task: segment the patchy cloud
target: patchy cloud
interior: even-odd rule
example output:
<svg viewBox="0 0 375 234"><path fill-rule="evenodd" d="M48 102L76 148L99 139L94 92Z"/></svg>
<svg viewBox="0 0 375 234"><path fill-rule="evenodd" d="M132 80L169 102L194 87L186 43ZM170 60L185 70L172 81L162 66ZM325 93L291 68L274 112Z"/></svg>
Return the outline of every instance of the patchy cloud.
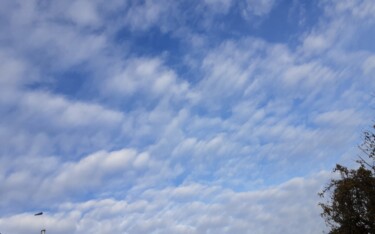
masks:
<svg viewBox="0 0 375 234"><path fill-rule="evenodd" d="M306 179L298 178L288 181L278 186L253 192L237 192L219 187L208 187L201 184L192 184L176 187L170 187L160 190L153 189L147 190L134 201L110 199L98 199L77 203L66 202L57 207L56 213L46 213L44 217L33 217L32 214L25 213L1 219L0 222L5 231L14 230L21 234L33 230L37 231L39 226L47 226L51 232L62 233L68 230L73 233L121 232L140 233L148 232L201 233L216 231L220 233L247 232L250 226L255 233L277 233L280 229L289 233L299 233L307 229L299 224L303 222L313 226L306 233L315 233L323 229L323 223L319 216L316 193L321 187L320 179L328 179L328 174L321 173L315 177ZM28 228L15 225L20 219Z"/></svg>
<svg viewBox="0 0 375 234"><path fill-rule="evenodd" d="M27 2L2 0L0 46L0 176L0 232L21 234L45 228L53 233L245 233L251 230L255 233L316 233L325 230L319 213L317 193L330 177L329 171L335 163L351 163L355 158L361 133L372 121L375 59L374 2L350 0L336 2L328 0L297 8L295 2L266 1L152 1L88 1L62 2L32 1ZM42 217L33 217L33 210L46 212Z"/></svg>

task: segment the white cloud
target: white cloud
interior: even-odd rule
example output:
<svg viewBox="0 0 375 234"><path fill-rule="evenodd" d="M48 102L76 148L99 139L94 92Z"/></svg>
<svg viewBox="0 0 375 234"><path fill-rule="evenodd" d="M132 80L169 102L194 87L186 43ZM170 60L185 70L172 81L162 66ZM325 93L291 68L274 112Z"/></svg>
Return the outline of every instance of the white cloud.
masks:
<svg viewBox="0 0 375 234"><path fill-rule="evenodd" d="M105 187L105 179L110 179L111 176L117 175L117 179L122 177L129 180L136 178L132 178L130 171L146 169L150 166L151 160L143 154L139 155L134 150L124 149L123 150L111 152L98 152L83 158L77 162L70 162L64 163L56 177L51 181L47 181L43 184L48 188L44 188L52 195L57 196L68 193L74 193L78 191L89 191L94 188L99 189L99 187ZM50 183L55 184L54 188L48 185ZM112 187L108 183L107 186Z"/></svg>
<svg viewBox="0 0 375 234"><path fill-rule="evenodd" d="M302 87L300 86L305 86L310 87L327 85L330 81L334 80L335 76L334 72L329 69L329 68L317 63L304 63L306 64L301 64L290 66L292 67L287 68L284 74L284 80L287 85L292 85Z"/></svg>
<svg viewBox="0 0 375 234"><path fill-rule="evenodd" d="M134 5L129 8L125 17L125 23L129 25L131 29L136 30L145 30L151 27L155 26L163 28L165 22L161 22L164 16L168 18L171 14L172 7L174 3L171 1L165 0L163 1L147 0L142 4Z"/></svg>
<svg viewBox="0 0 375 234"><path fill-rule="evenodd" d="M202 72L206 75L197 88L201 97L201 101L209 103L206 108L214 110L217 108L228 108L228 105L239 100L255 99L261 101L269 95L263 91L267 89L275 96L281 95L282 100L299 97L313 98L316 93L321 92L338 79L336 73L322 61L300 57L298 53L294 53L285 46L270 44L260 40L252 38L249 38L235 42L233 41L226 42L208 53L202 62Z"/></svg>
<svg viewBox="0 0 375 234"><path fill-rule="evenodd" d="M82 0L78 1L74 1L72 5L68 8L67 15L72 19L79 24L86 25L94 25L101 21L100 20L97 11L96 7L92 1Z"/></svg>
<svg viewBox="0 0 375 234"><path fill-rule="evenodd" d="M204 3L211 8L214 12L218 12L227 13L230 9L232 5L232 0L218 0L220 1L214 0L204 0Z"/></svg>
<svg viewBox="0 0 375 234"><path fill-rule="evenodd" d="M375 55L373 55L369 57L364 61L362 68L365 75L370 75L374 73L375 69Z"/></svg>
<svg viewBox="0 0 375 234"><path fill-rule="evenodd" d="M122 112L108 108L97 103L92 103L81 101L69 100L63 96L41 91L27 91L24 89L12 89L11 95L7 95L3 100L3 121L0 125L0 138L1 152L4 154L10 154L14 156L33 155L52 155L58 152L69 155L73 152L81 154L88 152L86 147L90 146L91 150L97 150L107 145L107 149L111 149L115 143L111 135L121 131L124 122L128 121ZM11 106L13 111L7 111Z"/></svg>
<svg viewBox="0 0 375 234"><path fill-rule="evenodd" d="M301 38L303 42L302 51L309 55L315 55L323 53L330 53L330 56L337 56L336 60L344 59L360 52L364 48L360 48L362 43L368 43L367 41L368 35L373 35L372 29L375 23L375 6L371 0L354 0L332 1L327 0L320 3L321 7L324 8L324 15L319 22L310 32L306 32ZM363 37L359 35L366 35Z"/></svg>
<svg viewBox="0 0 375 234"><path fill-rule="evenodd" d="M95 126L97 127L105 125L109 126L117 125L123 120L123 114L119 112L107 109L100 105L82 102L78 102L70 101L61 96L52 95L48 93L38 92L30 92L28 93L24 93L24 95L19 103L22 115L21 119L24 118L23 122L38 119L44 121L45 124L49 123L57 127L66 128L72 128L88 126Z"/></svg>
<svg viewBox="0 0 375 234"><path fill-rule="evenodd" d="M211 101L217 102L218 100L227 99L229 100L234 97L241 97L244 90L254 80L254 72L259 60L257 53L258 51L265 47L262 41L249 39L244 41L242 45L241 41L238 44L232 41L225 42L217 48L211 51L205 57L202 62L202 71L205 75L205 79L200 82L198 88L202 96L202 101L210 102L210 108L215 108L215 104ZM242 46L246 46L246 52L238 48ZM221 106L224 103L219 102Z"/></svg>
<svg viewBox="0 0 375 234"><path fill-rule="evenodd" d="M49 71L57 69L66 69L72 66L80 64L95 56L99 59L103 56L102 52L108 49L107 39L104 33L98 33L89 29L85 30L81 28L88 26L92 28L96 28L100 26L100 17L96 11L99 6L97 2L87 1L77 1L73 4L58 2L51 3L34 1L30 1L26 3L15 1L14 6L9 6L8 11L3 13L8 23L4 25L9 33L3 34L0 37L6 42L11 42L11 50L16 54L21 54L23 59L27 60L31 66L39 67L36 61L42 62L46 65L42 71ZM75 9L79 10L79 14L75 12Z"/></svg>
<svg viewBox="0 0 375 234"><path fill-rule="evenodd" d="M310 51L320 52L328 48L331 44L332 43L328 40L330 39L324 35L308 35L304 40L304 48L305 48Z"/></svg>
<svg viewBox="0 0 375 234"><path fill-rule="evenodd" d="M1 1L8 10L0 9L9 33L0 36L8 44L0 45L1 90L0 111L3 120L0 124L0 173L1 215L0 222L1 232L21 233L37 232L41 225L32 215L22 212L43 206L50 209L46 214L47 232L68 233L245 233L249 230L259 233L300 233L309 230L314 233L324 229L318 212L316 193L328 177L323 173L311 178L306 175L331 167L332 161L347 161L365 119L372 119L367 107L371 101L364 93L372 90L375 84L371 78L374 64L371 52L348 47L356 30L349 21L371 18L372 9L369 0L358 6L348 1L323 5L337 10L322 17L320 23L304 33L297 44L287 42L276 44L263 39L228 33L229 40L218 38L219 44L206 38L206 34L217 36L214 31L230 21L215 19L236 8L233 1L207 1L184 8L180 3L148 1L141 3L127 2L83 1L52 3L42 2L14 3ZM170 65L163 55L129 55L131 45L131 36L118 43L118 36L125 30L142 36L157 26L161 33L186 46L174 57L187 56ZM84 83L75 96L55 93L55 81L71 71L85 74ZM278 1L245 1L247 17L266 17L279 2ZM186 45L183 37L195 42L196 46Z"/></svg>
<svg viewBox="0 0 375 234"><path fill-rule="evenodd" d="M148 233L205 233L213 231L217 233L247 233L250 229L256 233L277 233L281 230L287 233L314 233L324 230L324 225L319 215L319 209L316 204L318 200L317 192L321 189L321 181L328 179L328 173L321 173L307 179L295 178L281 185L254 192L238 192L218 187L210 187L199 184L183 185L179 187L172 187L147 191L133 201L127 201L111 199L104 199L92 200L80 203L64 203L53 213L45 213L45 220L38 220L31 214L23 214L0 219L0 223L4 231L19 234L28 233L30 229L36 229L44 224L47 230L58 234L68 230L72 233L107 233L111 232Z"/></svg>
<svg viewBox="0 0 375 234"><path fill-rule="evenodd" d="M7 92L7 88L12 90L17 87L26 83L32 83L35 79L35 75L32 74L32 70L27 63L21 59L15 57L8 53L4 51L0 51L0 68L2 71L0 82L2 93Z"/></svg>
<svg viewBox="0 0 375 234"><path fill-rule="evenodd" d="M316 123L320 124L337 125L343 127L354 126L358 125L362 122L365 122L362 116L354 110L352 109L349 109L345 110L340 110L331 111L319 114L315 118Z"/></svg>
<svg viewBox="0 0 375 234"><path fill-rule="evenodd" d="M138 58L136 59L131 59L124 62L124 67L119 68L109 79L105 80L103 90L106 95L112 95L114 94L120 97L131 97L136 95L140 95L147 99L148 98L175 97L178 99L184 99L185 95L189 96L188 92L189 86L187 82L178 79L178 78L174 71L163 65L162 61L157 58Z"/></svg>
<svg viewBox="0 0 375 234"><path fill-rule="evenodd" d="M97 196L101 193L105 194L108 189L112 191L119 190L125 186L133 186L136 181L150 177L154 171L156 165L160 170L160 166L155 160L151 158L147 152L139 153L132 149L121 149L121 150L109 152L103 151L97 152L86 156L77 161L63 161L56 157L32 157L18 158L21 162L17 164L13 164L7 160L3 161L10 168L3 168L0 174L1 181L3 185L0 190L2 194L2 199L0 206L5 207L15 202L22 207L46 207L64 201L77 194L85 194L95 190ZM160 174L149 179L153 179L163 176ZM13 210L19 210L15 206ZM40 203L44 205L36 205Z"/></svg>
<svg viewBox="0 0 375 234"><path fill-rule="evenodd" d="M55 58L53 59L58 59L57 63L52 63L57 67L51 67L57 69L68 68L72 66L80 64L96 56L100 59L104 50L107 49L107 42L105 36L98 34L82 34L77 29L67 26L49 24L45 24L33 30L29 36L29 41L31 48L37 50L47 46L50 50L46 52L44 59Z"/></svg>
<svg viewBox="0 0 375 234"><path fill-rule="evenodd" d="M331 1L325 1L326 5L326 13L330 15L341 14L346 15L344 14L348 13L356 18L370 20L368 19L374 20L375 11L375 7L372 1L370 0L344 0L339 2Z"/></svg>
<svg viewBox="0 0 375 234"><path fill-rule="evenodd" d="M0 221L2 228L2 233L13 233L18 234L29 233L31 232L36 233L40 232L43 228L47 227L54 227L52 230L48 228L46 231L51 231L59 234L68 233L72 233L75 229L74 225L72 224L75 220L69 217L65 217L64 216L65 220L61 220L62 216L58 214L54 216L50 217L40 216L35 216L29 213L25 213L13 216L3 219ZM21 221L22 225L19 225Z"/></svg>
<svg viewBox="0 0 375 234"><path fill-rule="evenodd" d="M246 0L245 3L246 4L244 9L243 10L243 16L246 18L248 18L252 16L252 15L259 16L268 15L277 2L276 0Z"/></svg>

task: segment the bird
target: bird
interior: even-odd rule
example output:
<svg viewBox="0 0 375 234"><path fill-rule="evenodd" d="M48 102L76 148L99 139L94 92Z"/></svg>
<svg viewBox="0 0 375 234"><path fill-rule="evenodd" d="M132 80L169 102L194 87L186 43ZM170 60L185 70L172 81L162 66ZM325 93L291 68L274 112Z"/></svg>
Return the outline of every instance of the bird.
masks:
<svg viewBox="0 0 375 234"><path fill-rule="evenodd" d="M35 216L43 215L43 212L40 212L35 214L33 215Z"/></svg>

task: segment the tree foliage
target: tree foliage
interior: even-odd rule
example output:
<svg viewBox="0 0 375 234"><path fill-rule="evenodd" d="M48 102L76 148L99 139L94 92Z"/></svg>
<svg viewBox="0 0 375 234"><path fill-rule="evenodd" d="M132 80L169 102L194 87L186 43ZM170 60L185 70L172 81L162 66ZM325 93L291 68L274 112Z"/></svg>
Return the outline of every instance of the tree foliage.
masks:
<svg viewBox="0 0 375 234"><path fill-rule="evenodd" d="M319 195L322 197L328 197L328 202L319 204L323 210L321 215L325 220L330 229L330 234L360 234L375 233L375 134L369 131L364 133L364 143L359 147L365 156L356 161L360 166L356 169L348 169L347 167L337 164L333 171L339 173L339 178L335 179L331 179L329 183Z"/></svg>

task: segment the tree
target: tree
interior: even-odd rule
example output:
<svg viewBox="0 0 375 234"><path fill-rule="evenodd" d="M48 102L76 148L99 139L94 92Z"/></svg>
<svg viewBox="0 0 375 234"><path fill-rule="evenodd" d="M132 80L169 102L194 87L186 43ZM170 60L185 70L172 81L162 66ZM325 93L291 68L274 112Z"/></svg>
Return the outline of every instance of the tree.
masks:
<svg viewBox="0 0 375 234"><path fill-rule="evenodd" d="M364 143L359 147L364 154L366 159L360 156L357 162L359 166L357 169L348 169L347 167L337 164L333 171L339 173L339 179L332 179L319 195L322 197L328 197L328 202L319 204L323 210L321 215L325 220L327 225L330 229L330 234L375 234L375 133L368 131L364 133Z"/></svg>

